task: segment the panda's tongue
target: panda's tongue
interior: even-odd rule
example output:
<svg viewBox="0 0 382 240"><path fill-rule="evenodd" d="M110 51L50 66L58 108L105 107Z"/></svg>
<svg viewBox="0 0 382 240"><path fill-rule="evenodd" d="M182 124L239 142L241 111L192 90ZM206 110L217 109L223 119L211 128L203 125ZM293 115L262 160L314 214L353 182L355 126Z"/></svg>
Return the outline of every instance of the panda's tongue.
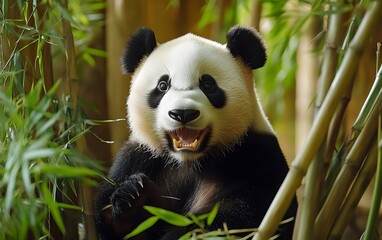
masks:
<svg viewBox="0 0 382 240"><path fill-rule="evenodd" d="M200 130L196 130L187 128L183 128L176 130L175 133L176 136L178 141L179 141L182 143L190 144L190 143L194 142L195 138L196 140L200 134Z"/></svg>
<svg viewBox="0 0 382 240"><path fill-rule="evenodd" d="M182 128L175 131L171 132L170 133L170 134L174 148L179 150L182 149L193 150L193 151L198 149L199 145L199 143L198 139L200 136L202 131L188 128Z"/></svg>

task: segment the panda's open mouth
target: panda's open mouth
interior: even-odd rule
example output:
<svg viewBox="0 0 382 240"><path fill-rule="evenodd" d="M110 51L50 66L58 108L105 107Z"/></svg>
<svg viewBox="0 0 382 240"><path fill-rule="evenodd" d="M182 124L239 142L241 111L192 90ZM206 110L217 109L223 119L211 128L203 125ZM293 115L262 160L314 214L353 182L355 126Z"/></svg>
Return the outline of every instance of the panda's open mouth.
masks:
<svg viewBox="0 0 382 240"><path fill-rule="evenodd" d="M172 144L173 149L178 151L183 150L194 151L198 151L205 145L208 134L210 131L210 127L206 127L206 128L201 130L188 128L186 127L182 127L184 128L176 129L178 130L168 132L169 140L170 140L170 144Z"/></svg>

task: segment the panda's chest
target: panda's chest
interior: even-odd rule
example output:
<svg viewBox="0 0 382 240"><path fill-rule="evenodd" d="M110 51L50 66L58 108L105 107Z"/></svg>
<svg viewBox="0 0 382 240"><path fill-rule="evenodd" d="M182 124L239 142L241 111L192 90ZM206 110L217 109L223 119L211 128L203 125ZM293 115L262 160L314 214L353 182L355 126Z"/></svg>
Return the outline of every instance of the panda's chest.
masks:
<svg viewBox="0 0 382 240"><path fill-rule="evenodd" d="M194 192L198 184L201 180L201 175L196 171L192 169L188 169L184 167L175 167L165 166L158 178L155 182L160 189L163 194L183 202L192 192Z"/></svg>
<svg viewBox="0 0 382 240"><path fill-rule="evenodd" d="M200 170L180 168L165 168L162 175L156 182L164 197L168 198L175 199L175 205L171 208L177 212L186 213L198 214L206 212L209 209L221 198L222 193L226 192L223 188L227 189L227 187L222 178L222 177L210 172L208 173Z"/></svg>

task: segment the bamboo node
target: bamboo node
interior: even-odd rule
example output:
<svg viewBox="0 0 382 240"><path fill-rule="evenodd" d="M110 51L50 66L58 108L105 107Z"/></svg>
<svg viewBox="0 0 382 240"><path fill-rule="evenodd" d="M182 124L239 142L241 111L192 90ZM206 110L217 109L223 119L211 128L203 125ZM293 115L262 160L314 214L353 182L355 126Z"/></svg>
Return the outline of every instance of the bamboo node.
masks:
<svg viewBox="0 0 382 240"><path fill-rule="evenodd" d="M345 160L343 164L345 168L346 165L346 169L348 169L352 172L358 173L357 172L359 171L359 167L360 167L358 163L355 162L350 159L349 160Z"/></svg>
<svg viewBox="0 0 382 240"><path fill-rule="evenodd" d="M338 51L337 50L339 47L338 48L337 44L327 42L326 41L325 46L326 49L334 50Z"/></svg>
<svg viewBox="0 0 382 240"><path fill-rule="evenodd" d="M290 166L290 170L288 171L293 171L300 175L305 176L307 172L307 170L300 166L295 164L293 164Z"/></svg>
<svg viewBox="0 0 382 240"><path fill-rule="evenodd" d="M354 44L350 44L348 48L348 50L354 52L356 55L361 56L363 55L364 50L358 46Z"/></svg>

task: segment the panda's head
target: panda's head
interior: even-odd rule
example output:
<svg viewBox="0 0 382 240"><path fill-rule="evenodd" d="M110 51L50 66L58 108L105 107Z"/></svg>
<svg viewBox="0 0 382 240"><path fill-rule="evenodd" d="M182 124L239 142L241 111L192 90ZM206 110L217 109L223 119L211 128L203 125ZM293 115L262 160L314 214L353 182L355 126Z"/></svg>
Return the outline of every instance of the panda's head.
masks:
<svg viewBox="0 0 382 240"><path fill-rule="evenodd" d="M252 78L252 70L264 66L266 59L266 54L264 44L256 31L250 28L232 27L227 34L227 44L223 45L218 43L192 34L188 34L163 44L157 44L154 33L151 29L143 28L139 30L132 36L122 58L123 71L133 73L130 94L127 101L128 119L131 131L131 138L157 155L180 162L197 160L207 155L226 151L235 146L250 128L254 131L273 133L258 101Z"/></svg>

